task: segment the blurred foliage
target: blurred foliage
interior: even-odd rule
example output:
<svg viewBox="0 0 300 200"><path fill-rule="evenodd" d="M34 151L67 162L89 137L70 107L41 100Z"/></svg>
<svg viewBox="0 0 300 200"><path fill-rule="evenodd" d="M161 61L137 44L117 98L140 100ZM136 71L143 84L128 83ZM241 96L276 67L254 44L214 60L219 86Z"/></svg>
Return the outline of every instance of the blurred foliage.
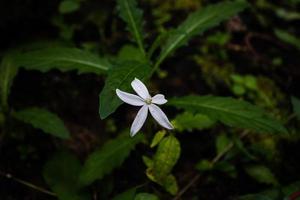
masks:
<svg viewBox="0 0 300 200"><path fill-rule="evenodd" d="M115 1L77 0L42 1L28 0L21 3L17 1L0 1L0 60L0 199L54 199L67 200L86 199L143 200L170 199L198 199L217 200L221 199L264 200L299 199L299 146L300 118L299 67L300 41L299 36L300 0L274 1L260 0L250 1L166 0L119 0ZM136 76L149 85L150 93L161 91L169 101L166 110L175 128L172 132L159 129L149 121L136 137L131 138L127 129L135 114L125 106L119 107L122 103L115 94L115 88L130 91L130 83Z"/></svg>

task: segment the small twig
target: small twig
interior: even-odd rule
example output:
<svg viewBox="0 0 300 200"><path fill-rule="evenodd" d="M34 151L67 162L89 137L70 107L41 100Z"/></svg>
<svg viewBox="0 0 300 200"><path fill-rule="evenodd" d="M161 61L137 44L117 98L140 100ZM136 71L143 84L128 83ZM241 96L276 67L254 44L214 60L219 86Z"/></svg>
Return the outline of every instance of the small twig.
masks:
<svg viewBox="0 0 300 200"><path fill-rule="evenodd" d="M41 187L33 184L29 182L25 181L15 177L12 175L8 173L5 173L0 171L0 175L8 179L10 179L21 184L26 186L35 190L51 196L56 196L54 197L58 196L56 194Z"/></svg>
<svg viewBox="0 0 300 200"><path fill-rule="evenodd" d="M202 175L198 174L184 187L183 187L173 199L173 200L177 200L180 199L181 196L190 189L190 187L194 185L201 177L201 176ZM234 144L234 142L230 142L224 149L224 150L215 156L211 161L211 162L213 165L217 163L223 156L233 148ZM240 135L240 139L244 138L249 132L250 131L246 130Z"/></svg>

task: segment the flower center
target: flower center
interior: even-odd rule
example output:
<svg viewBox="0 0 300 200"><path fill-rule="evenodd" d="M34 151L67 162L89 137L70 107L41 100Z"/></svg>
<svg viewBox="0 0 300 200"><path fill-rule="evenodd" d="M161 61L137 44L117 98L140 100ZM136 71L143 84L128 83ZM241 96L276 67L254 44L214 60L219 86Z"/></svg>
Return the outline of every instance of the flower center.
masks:
<svg viewBox="0 0 300 200"><path fill-rule="evenodd" d="M151 98L147 98L145 101L146 104L150 105L152 103L152 99Z"/></svg>

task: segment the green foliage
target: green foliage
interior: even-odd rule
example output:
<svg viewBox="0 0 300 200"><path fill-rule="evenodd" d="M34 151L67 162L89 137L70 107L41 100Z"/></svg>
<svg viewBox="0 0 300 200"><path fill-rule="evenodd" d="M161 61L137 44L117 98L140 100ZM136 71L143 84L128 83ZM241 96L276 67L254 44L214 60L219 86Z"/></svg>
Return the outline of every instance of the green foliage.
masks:
<svg viewBox="0 0 300 200"><path fill-rule="evenodd" d="M34 127L43 130L44 132L63 139L66 139L70 137L70 133L69 132L64 125L63 121L55 114L41 108L37 108L33 107L34 108L28 108L21 110L18 111L14 113L13 114L14 117L19 120L32 125Z"/></svg>
<svg viewBox="0 0 300 200"><path fill-rule="evenodd" d="M117 97L116 92L117 88L121 90L127 91L131 88L130 83L136 78L141 80L145 80L149 75L151 70L149 66L146 64L135 62L122 62L110 70L109 70L107 79L106 79L104 88L102 90L99 96L100 105L99 106L99 112L101 119L104 119L115 111L123 102Z"/></svg>
<svg viewBox="0 0 300 200"><path fill-rule="evenodd" d="M275 35L281 40L289 44L294 46L300 50L300 39L289 33L283 30L277 29L275 31Z"/></svg>
<svg viewBox="0 0 300 200"><path fill-rule="evenodd" d="M156 195L148 193L140 193L136 195L134 200L159 200L159 199Z"/></svg>
<svg viewBox="0 0 300 200"><path fill-rule="evenodd" d="M184 112L184 113L177 115L175 119L172 122L172 123L175 127L176 131L182 132L186 130L189 131L196 130L200 130L210 128L214 125L216 121L211 119L207 116L202 114L193 114L189 112Z"/></svg>
<svg viewBox="0 0 300 200"><path fill-rule="evenodd" d="M180 153L181 150L179 141L173 135L169 135L160 141L158 148L154 156L153 160L145 156L143 156L143 160L146 165L148 168L146 172L147 177L154 182L158 183L160 185L167 191L171 194L174 195L178 192L178 187L177 182L175 176L172 175L171 172L174 166L178 160Z"/></svg>
<svg viewBox="0 0 300 200"><path fill-rule="evenodd" d="M221 22L233 16L247 7L247 3L243 1L226 1L228 2L223 2L213 5L208 6L193 13L189 15L187 19L177 28L173 30L166 42L163 46L159 57L157 63L161 63L166 57L178 48L185 44L186 42L194 36L200 34L213 27L217 25Z"/></svg>
<svg viewBox="0 0 300 200"><path fill-rule="evenodd" d="M112 198L114 199L111 200L134 200L136 192L136 187L132 188L128 190L125 190L127 191L120 193L122 194L119 194Z"/></svg>
<svg viewBox="0 0 300 200"><path fill-rule="evenodd" d="M139 51L139 49L134 46L130 45L125 45L119 50L118 55L118 59L126 61L127 61L131 60L129 61L145 62L145 58L143 54Z"/></svg>
<svg viewBox="0 0 300 200"><path fill-rule="evenodd" d="M54 155L44 166L43 175L46 182L50 187L57 195L59 200L87 200L90 198L86 194L82 194L79 189L78 182L78 175L80 172L82 167L79 160L73 155L69 153L65 152L61 152Z"/></svg>
<svg viewBox="0 0 300 200"><path fill-rule="evenodd" d="M144 37L143 28L143 11L138 8L136 0L118 0L119 10L120 16L127 24L127 26L130 32L133 36L138 45L141 52L144 56L146 55L143 42Z"/></svg>
<svg viewBox="0 0 300 200"><path fill-rule="evenodd" d="M158 131L155 135L150 145L151 148L155 147L156 145L160 143L160 142L164 137L166 135L166 131L164 130L160 130L162 131Z"/></svg>
<svg viewBox="0 0 300 200"><path fill-rule="evenodd" d="M17 66L20 66L30 70L38 70L42 72L47 72L52 69L58 69L63 72L72 70L76 70L80 73L90 73L103 74L107 72L111 66L107 61L92 53L75 48L59 47L50 47L42 49L23 52L18 54L14 57L14 61Z"/></svg>
<svg viewBox="0 0 300 200"><path fill-rule="evenodd" d="M227 148L231 141L227 136L226 134L222 134L218 135L218 136L216 140L216 150L217 154L219 154L223 152Z"/></svg>
<svg viewBox="0 0 300 200"><path fill-rule="evenodd" d="M104 144L102 148L94 152L89 156L85 162L79 178L80 184L84 186L88 185L95 181L95 180L103 178L103 176L112 172L114 168L119 167L128 156L131 150L133 150L136 144L140 142L143 138L142 134L139 134L131 139L127 133L126 134L122 134L116 138Z"/></svg>
<svg viewBox="0 0 300 200"><path fill-rule="evenodd" d="M297 116L298 120L300 120L300 100L297 98L293 96L292 98L291 96L292 107L293 105L293 111Z"/></svg>
<svg viewBox="0 0 300 200"><path fill-rule="evenodd" d="M59 7L59 12L62 14L66 14L71 13L76 11L80 8L80 4L79 0L64 0L60 2Z"/></svg>
<svg viewBox="0 0 300 200"><path fill-rule="evenodd" d="M184 96L186 97L174 98L169 100L169 105L172 105L178 108L184 109L187 111L197 113L201 113L206 115L212 119L220 121L225 124L230 126L235 127L250 129L260 132L273 133L287 133L287 130L278 122L263 112L260 108L253 105L247 102L240 100L235 99L228 97L204 96Z"/></svg>
<svg viewBox="0 0 300 200"><path fill-rule="evenodd" d="M270 170L270 169L262 165L248 165L250 166L246 166L245 169L248 174L257 181L261 183L269 184L274 185L278 185L278 180L277 182L276 178Z"/></svg>
<svg viewBox="0 0 300 200"><path fill-rule="evenodd" d="M171 171L178 160L179 158L181 149L180 148L180 144L178 140L173 135L169 135L171 136L166 137L160 142L156 153L154 157L153 169L153 173L157 180L162 179L171 173Z"/></svg>
<svg viewBox="0 0 300 200"><path fill-rule="evenodd" d="M5 110L8 108L8 102L7 102L10 91L10 89L12 85L12 83L18 71L18 69L14 64L13 62L10 54L6 54L8 55L3 56L0 67L0 109L1 111L1 108Z"/></svg>

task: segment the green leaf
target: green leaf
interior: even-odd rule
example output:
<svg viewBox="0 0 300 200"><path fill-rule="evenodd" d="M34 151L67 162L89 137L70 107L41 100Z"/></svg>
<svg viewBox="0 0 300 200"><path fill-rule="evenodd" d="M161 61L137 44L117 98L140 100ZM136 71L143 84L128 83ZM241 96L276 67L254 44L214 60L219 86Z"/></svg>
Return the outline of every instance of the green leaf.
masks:
<svg viewBox="0 0 300 200"><path fill-rule="evenodd" d="M59 7L59 11L61 14L65 14L70 13L77 11L80 7L80 5L79 1L73 0L64 0L60 2Z"/></svg>
<svg viewBox="0 0 300 200"><path fill-rule="evenodd" d="M64 125L63 121L55 114L41 108L37 108L33 107L34 108L27 108L13 113L13 116L17 119L26 123L30 124L34 127L43 130L44 132L63 139L66 139L70 137L70 133L69 132Z"/></svg>
<svg viewBox="0 0 300 200"><path fill-rule="evenodd" d="M32 70L38 70L42 72L46 72L52 69L58 69L62 71L78 70L79 73L91 73L102 74L107 72L111 65L105 60L92 53L75 48L59 47L48 47L50 48L38 49L40 50L27 51L23 53L20 53L14 57L14 61L16 65L21 66L27 69Z"/></svg>
<svg viewBox="0 0 300 200"><path fill-rule="evenodd" d="M193 129L200 130L206 129L211 127L215 124L215 120L210 119L208 116L201 114L195 114L195 115L189 112L184 112L184 113L177 115L175 119L172 122L172 123L177 131L182 132L186 130L188 131L192 131Z"/></svg>
<svg viewBox="0 0 300 200"><path fill-rule="evenodd" d="M119 194L112 199L113 200L134 200L136 192L136 187L135 187L133 188L132 188L128 190L125 190L127 191L120 193L122 194Z"/></svg>
<svg viewBox="0 0 300 200"><path fill-rule="evenodd" d="M216 150L217 154L220 154L221 153L227 148L231 141L230 140L227 136L226 134L220 134L222 135L218 135L218 137L216 139Z"/></svg>
<svg viewBox="0 0 300 200"><path fill-rule="evenodd" d="M130 61L144 62L146 61L144 55L142 55L138 48L134 47L136 46L129 45L125 45L119 50L118 55L118 59L126 61Z"/></svg>
<svg viewBox="0 0 300 200"><path fill-rule="evenodd" d="M156 179L154 175L153 174L153 170L152 168L148 168L146 172L147 177L152 181L155 182L161 186L168 192L173 195L175 195L178 191L178 185L176 179L174 175L170 174L160 179Z"/></svg>
<svg viewBox="0 0 300 200"><path fill-rule="evenodd" d="M144 135L140 134L132 138L127 134L122 134L116 138L108 142L100 149L96 151L89 156L85 162L83 169L81 172L79 181L82 186L85 186L90 184L96 180L103 178L104 175L108 174L113 171L116 167L119 167L128 156L131 150L134 149L135 145L140 142Z"/></svg>
<svg viewBox="0 0 300 200"><path fill-rule="evenodd" d="M190 39L194 36L201 34L205 31L217 25L221 22L235 15L239 12L246 8L247 3L243 1L226 1L228 2L223 2L216 4L208 6L193 13L189 15L187 19L177 28L170 34L168 39L163 47L157 62L158 64L162 62L165 58L175 50L183 45Z"/></svg>
<svg viewBox="0 0 300 200"><path fill-rule="evenodd" d="M275 35L281 40L289 44L294 46L300 50L300 39L289 33L283 30L277 29L275 31Z"/></svg>
<svg viewBox="0 0 300 200"><path fill-rule="evenodd" d="M257 181L261 183L270 184L276 186L278 185L278 182L276 178L270 170L270 169L262 165L249 165L251 166L246 166L245 169L248 174Z"/></svg>
<svg viewBox="0 0 300 200"><path fill-rule="evenodd" d="M141 52L144 56L146 55L143 42L143 34L144 36L143 29L143 12L137 7L137 3L136 0L118 0L119 10L120 17L127 23L127 26L130 32L133 36L138 45Z"/></svg>
<svg viewBox="0 0 300 200"><path fill-rule="evenodd" d="M156 195L148 193L140 193L136 195L134 199L135 200L159 200L159 199Z"/></svg>
<svg viewBox="0 0 300 200"><path fill-rule="evenodd" d="M85 200L89 199L87 195L80 192L77 184L78 182L78 175L81 169L81 165L79 160L73 155L69 153L65 152L61 152L54 155L45 165L43 171L43 175L46 182L50 187L57 195L60 200Z"/></svg>
<svg viewBox="0 0 300 200"><path fill-rule="evenodd" d="M235 99L228 97L204 96L187 96L183 97L170 99L168 105L172 105L178 108L184 109L187 111L191 112L204 114L214 120L217 120L229 126L250 129L260 132L275 133L288 133L288 131L278 122L265 113L262 109L249 103L245 101Z"/></svg>
<svg viewBox="0 0 300 200"><path fill-rule="evenodd" d="M211 161L204 159L206 160L203 160L199 161L196 165L196 169L200 170L201 171L209 171L213 169L213 163Z"/></svg>
<svg viewBox="0 0 300 200"><path fill-rule="evenodd" d="M176 137L173 136L173 135L169 135L171 136L166 137L160 142L156 153L154 157L153 170L153 174L156 180L160 180L165 178L165 177L171 173L171 171L179 158L181 149L180 148L180 144Z"/></svg>
<svg viewBox="0 0 300 200"><path fill-rule="evenodd" d="M8 110L8 99L13 80L16 75L18 71L18 68L13 64L12 59L10 54L6 54L2 59L0 67L0 104L1 108L6 110L7 108Z"/></svg>
<svg viewBox="0 0 300 200"><path fill-rule="evenodd" d="M291 100L293 108L293 111L296 115L299 121L300 119L300 100L297 98L293 96L292 95Z"/></svg>
<svg viewBox="0 0 300 200"><path fill-rule="evenodd" d="M166 131L164 130L160 130L162 131L158 131L155 135L151 143L150 147L152 148L156 146L158 143L159 145L159 143L163 138L166 134Z"/></svg>
<svg viewBox="0 0 300 200"><path fill-rule="evenodd" d="M105 82L105 85L99 96L100 105L99 106L99 112L101 119L104 119L115 111L123 102L117 97L116 92L117 88L121 90L127 91L131 89L130 83L136 78L141 80L145 80L150 74L151 69L147 64L143 64L138 62L122 62L110 70L107 78Z"/></svg>

